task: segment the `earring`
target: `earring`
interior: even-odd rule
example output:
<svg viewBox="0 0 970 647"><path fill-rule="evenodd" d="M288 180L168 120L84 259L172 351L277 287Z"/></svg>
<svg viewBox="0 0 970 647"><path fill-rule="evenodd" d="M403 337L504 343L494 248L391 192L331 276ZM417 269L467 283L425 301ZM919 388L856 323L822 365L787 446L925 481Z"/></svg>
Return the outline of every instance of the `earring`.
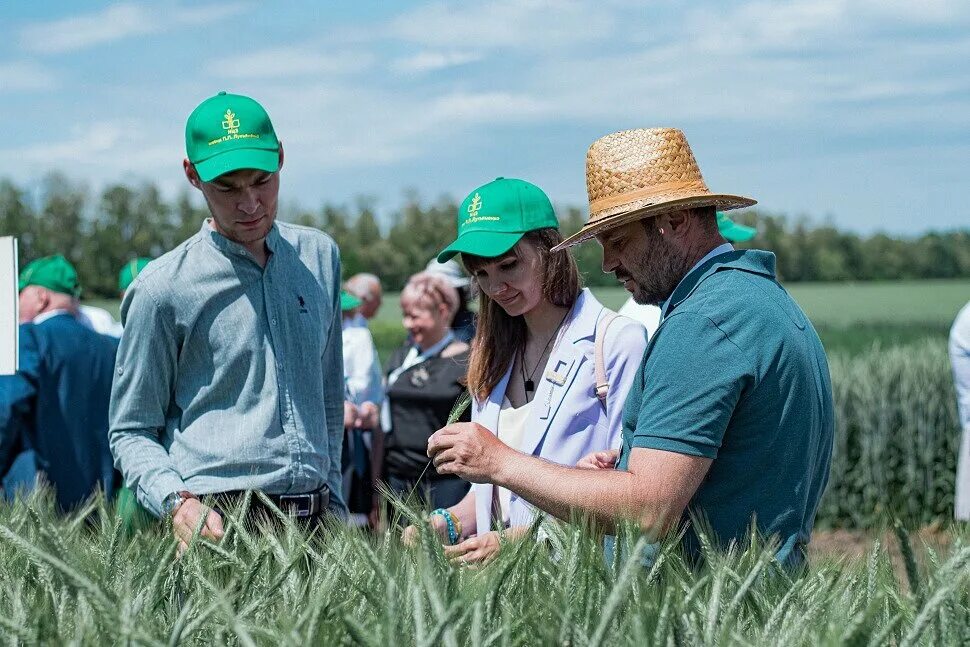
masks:
<svg viewBox="0 0 970 647"><path fill-rule="evenodd" d="M665 233L663 228L660 228L659 231L660 234L663 235Z"/></svg>

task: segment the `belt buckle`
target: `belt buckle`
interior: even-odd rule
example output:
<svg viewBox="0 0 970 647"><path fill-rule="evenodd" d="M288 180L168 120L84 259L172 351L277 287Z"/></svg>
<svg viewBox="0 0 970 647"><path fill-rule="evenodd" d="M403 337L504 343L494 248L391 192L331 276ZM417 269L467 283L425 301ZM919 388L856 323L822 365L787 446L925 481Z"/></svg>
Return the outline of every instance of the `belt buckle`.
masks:
<svg viewBox="0 0 970 647"><path fill-rule="evenodd" d="M295 495L280 495L280 506L287 513L299 518L305 518L310 516L314 513L313 498L313 494L299 494Z"/></svg>

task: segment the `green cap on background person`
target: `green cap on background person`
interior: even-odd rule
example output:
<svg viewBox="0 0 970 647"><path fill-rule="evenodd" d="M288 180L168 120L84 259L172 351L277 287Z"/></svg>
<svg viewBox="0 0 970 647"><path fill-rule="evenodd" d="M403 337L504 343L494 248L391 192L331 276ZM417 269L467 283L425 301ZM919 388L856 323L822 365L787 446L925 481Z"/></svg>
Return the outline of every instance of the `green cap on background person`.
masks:
<svg viewBox="0 0 970 647"><path fill-rule="evenodd" d="M188 118L185 131L187 156L203 182L209 182L223 174L242 169L254 169L269 172L279 171L279 142L270 119L264 108L252 98L223 92L200 103Z"/></svg>
<svg viewBox="0 0 970 647"><path fill-rule="evenodd" d="M720 234L726 239L731 242L745 242L751 240L757 233L757 229L744 225L735 222L722 212L716 212L717 223Z"/></svg>
<svg viewBox="0 0 970 647"><path fill-rule="evenodd" d="M31 285L43 287L52 291L78 297L80 296L81 290L76 270L72 264L62 255L54 255L34 260L26 265L19 275L19 291Z"/></svg>
<svg viewBox="0 0 970 647"><path fill-rule="evenodd" d="M141 257L141 258L132 259L123 266L119 273L119 291L125 292L137 276L152 259L150 258Z"/></svg>
<svg viewBox="0 0 970 647"><path fill-rule="evenodd" d="M460 252L490 258L500 256L510 250L527 232L539 229L559 227L559 223L549 199L543 191L531 183L518 179L500 177L495 180L478 188L467 196L460 205L457 218L458 232L457 239L437 256L438 262L445 263Z"/></svg>
<svg viewBox="0 0 970 647"><path fill-rule="evenodd" d="M340 301L341 311L344 312L355 309L361 305L362 301L345 290L341 290L340 295Z"/></svg>

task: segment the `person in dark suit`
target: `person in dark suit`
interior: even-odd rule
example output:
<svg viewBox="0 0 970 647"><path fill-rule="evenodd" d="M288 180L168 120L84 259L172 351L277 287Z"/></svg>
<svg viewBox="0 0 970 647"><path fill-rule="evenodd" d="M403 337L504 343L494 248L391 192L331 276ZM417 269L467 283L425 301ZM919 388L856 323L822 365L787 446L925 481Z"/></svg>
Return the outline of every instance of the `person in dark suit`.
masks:
<svg viewBox="0 0 970 647"><path fill-rule="evenodd" d="M120 484L120 476L114 469L108 442L108 410L117 344L117 339L92 331L77 319L77 298L80 292L76 271L63 256L51 256L34 261L26 266L20 276L19 369L15 375L0 377L0 473L7 474L12 464L24 450L33 450L33 464L21 456L19 470L36 471L54 490L58 507L64 511L77 507L99 488L111 497Z"/></svg>

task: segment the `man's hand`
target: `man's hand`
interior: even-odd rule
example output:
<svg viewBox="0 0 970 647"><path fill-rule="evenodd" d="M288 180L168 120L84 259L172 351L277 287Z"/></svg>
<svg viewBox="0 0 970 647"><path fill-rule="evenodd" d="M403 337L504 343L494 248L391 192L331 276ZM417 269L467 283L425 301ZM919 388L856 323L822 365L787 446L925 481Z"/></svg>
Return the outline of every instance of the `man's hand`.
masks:
<svg viewBox="0 0 970 647"><path fill-rule="evenodd" d="M203 505L197 498L187 498L176 509L173 516L173 531L179 542L178 550L179 556L186 550L201 519L205 514L205 522L200 531L201 536L217 541L223 537L224 533L222 518L219 514Z"/></svg>
<svg viewBox="0 0 970 647"><path fill-rule="evenodd" d="M428 456L432 458L438 474L453 474L473 483L491 483L499 470L507 465L507 461L518 452L503 443L487 429L476 423L457 423L445 427L432 435L428 442Z"/></svg>
<svg viewBox="0 0 970 647"><path fill-rule="evenodd" d="M355 405L348 401L344 401L344 408L343 425L345 429L350 429L354 427L359 415L357 408Z"/></svg>
<svg viewBox="0 0 970 647"><path fill-rule="evenodd" d="M467 539L453 546L444 546L444 553L449 559L462 565L473 564L486 564L497 556L500 550L500 537L498 531L490 531L480 535Z"/></svg>
<svg viewBox="0 0 970 647"><path fill-rule="evenodd" d="M576 467L582 469L614 469L619 455L619 450L613 449L611 450L599 451L591 453L583 457L577 462Z"/></svg>
<svg viewBox="0 0 970 647"><path fill-rule="evenodd" d="M353 426L360 429L376 429L379 423L379 408L372 402L365 402L360 405L357 412L357 416Z"/></svg>

